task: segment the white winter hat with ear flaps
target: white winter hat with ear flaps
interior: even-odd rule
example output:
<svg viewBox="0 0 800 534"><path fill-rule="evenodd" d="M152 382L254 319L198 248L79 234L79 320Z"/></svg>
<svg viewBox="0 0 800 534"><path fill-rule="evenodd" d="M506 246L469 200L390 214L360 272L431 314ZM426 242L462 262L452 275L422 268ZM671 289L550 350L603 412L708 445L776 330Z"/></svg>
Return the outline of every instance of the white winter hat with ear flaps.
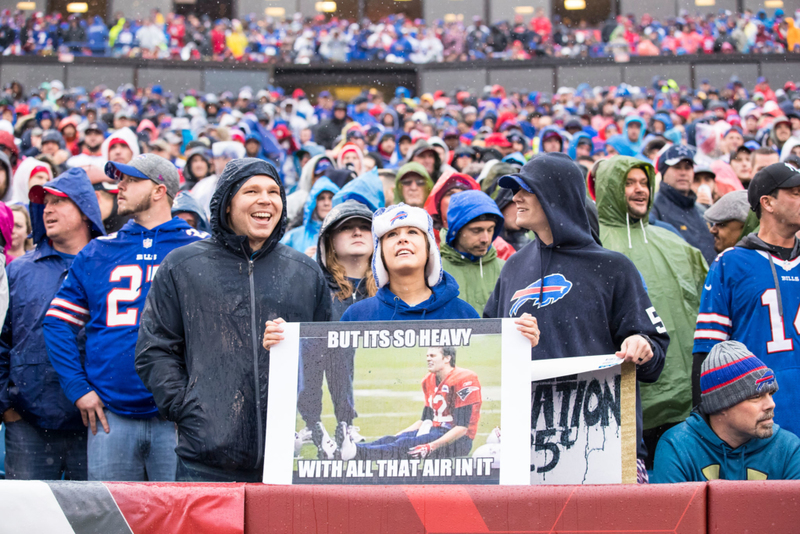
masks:
<svg viewBox="0 0 800 534"><path fill-rule="evenodd" d="M389 283L389 275L381 257L381 238L391 230L397 228L410 226L420 229L427 234L429 250L429 257L426 267L425 273L427 285L432 288L442 280L443 276L441 257L436 244L433 227L433 222L430 216L424 209L400 203L389 207L377 210L374 215L372 228L374 243L374 252L372 262L373 275L379 289Z"/></svg>

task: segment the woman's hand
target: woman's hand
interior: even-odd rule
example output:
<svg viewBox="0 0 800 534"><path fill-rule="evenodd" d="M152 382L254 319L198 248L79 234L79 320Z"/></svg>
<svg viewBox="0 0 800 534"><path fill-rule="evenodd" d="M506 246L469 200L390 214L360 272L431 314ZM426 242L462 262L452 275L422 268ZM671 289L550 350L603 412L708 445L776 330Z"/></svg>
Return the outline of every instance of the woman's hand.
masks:
<svg viewBox="0 0 800 534"><path fill-rule="evenodd" d="M284 331L282 326L280 326L286 322L282 318L278 318L273 321L267 321L265 325L265 331L262 342L263 346L266 350L270 350L274 346L284 339L283 334Z"/></svg>
<svg viewBox="0 0 800 534"><path fill-rule="evenodd" d="M537 319L529 313L524 313L523 315L515 320L515 324L518 325L517 330L530 341L532 348L538 346L540 335Z"/></svg>

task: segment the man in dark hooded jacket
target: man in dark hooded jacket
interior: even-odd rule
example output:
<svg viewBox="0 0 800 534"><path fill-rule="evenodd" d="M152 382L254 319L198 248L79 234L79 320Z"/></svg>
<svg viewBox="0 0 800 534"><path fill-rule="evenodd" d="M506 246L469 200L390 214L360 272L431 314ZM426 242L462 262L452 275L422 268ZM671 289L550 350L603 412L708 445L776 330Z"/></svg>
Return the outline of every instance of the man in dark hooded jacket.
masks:
<svg viewBox="0 0 800 534"><path fill-rule="evenodd" d="M161 413L178 424L178 481L261 481L267 408L269 352L262 347L261 335L266 321L281 317L293 322L328 321L331 309L329 290L320 269L312 259L279 243L287 225L284 188L273 165L260 159L242 158L227 163L211 201L212 239L173 251L161 263L142 315L136 354L136 370L154 397Z"/></svg>
<svg viewBox="0 0 800 534"><path fill-rule="evenodd" d="M80 411L69 401L47 356L42 322L75 256L92 238L105 234L99 208L89 178L83 169L75 168L43 186L34 186L29 193L32 204L44 204L44 210L32 212L48 221L47 225L37 223L34 238L37 247L8 266L10 305L0 341L0 412L6 427L6 476L12 479L61 480L87 480L87 439Z"/></svg>
<svg viewBox="0 0 800 534"><path fill-rule="evenodd" d="M669 338L647 295L642 279L633 263L622 254L604 249L593 240L585 210L586 194L582 173L566 153L551 153L535 157L524 166L519 174L501 177L498 185L515 191L514 202L517 206L517 224L536 233L537 239L507 260L483 313L486 318L518 317L527 312L536 318L541 332L539 344L531 350L532 359L550 359L614 353L621 358L636 363L638 382L655 382L663 369ZM642 442L642 414L637 385L637 432L638 456L642 463L647 454Z"/></svg>
<svg viewBox="0 0 800 534"><path fill-rule="evenodd" d="M319 124L315 133L314 138L315 142L328 150L332 149L335 144L336 138L342 135L342 130L351 120L347 113L347 104L342 101L337 101L334 105L332 118Z"/></svg>

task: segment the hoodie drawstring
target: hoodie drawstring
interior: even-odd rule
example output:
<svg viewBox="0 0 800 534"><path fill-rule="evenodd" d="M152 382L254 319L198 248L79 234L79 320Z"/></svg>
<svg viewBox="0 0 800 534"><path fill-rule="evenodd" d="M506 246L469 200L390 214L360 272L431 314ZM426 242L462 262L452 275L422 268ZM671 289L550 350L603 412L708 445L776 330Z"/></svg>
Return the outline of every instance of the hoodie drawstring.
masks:
<svg viewBox="0 0 800 534"><path fill-rule="evenodd" d="M644 226L643 221L642 219L639 220L643 233L644 240L645 244L648 244L646 233L646 230Z"/></svg>
<svg viewBox="0 0 800 534"><path fill-rule="evenodd" d="M395 296L394 299L395 302L395 306L393 314L391 318L390 317L390 321L393 321L397 313L399 305L399 302L400 300L398 296Z"/></svg>
<svg viewBox="0 0 800 534"><path fill-rule="evenodd" d="M482 264L482 257L483 256L479 257L479 261L481 277L482 279L484 278Z"/></svg>
<svg viewBox="0 0 800 534"><path fill-rule="evenodd" d="M626 225L628 241L629 249L632 249L632 245L630 227L629 219L629 215L626 211Z"/></svg>

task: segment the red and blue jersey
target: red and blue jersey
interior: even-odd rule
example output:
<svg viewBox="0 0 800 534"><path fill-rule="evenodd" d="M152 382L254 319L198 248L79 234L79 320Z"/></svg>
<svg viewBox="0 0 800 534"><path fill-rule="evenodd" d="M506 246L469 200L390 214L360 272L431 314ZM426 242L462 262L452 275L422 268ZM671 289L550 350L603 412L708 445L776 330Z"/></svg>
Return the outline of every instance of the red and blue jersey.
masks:
<svg viewBox="0 0 800 534"><path fill-rule="evenodd" d="M470 440L475 438L480 417L480 410L482 402L482 396L481 387L477 375L471 370L458 367L451 370L442 382L437 385L435 373L430 373L422 380L422 388L425 399L425 405L432 410L433 415L432 419L434 427L440 426L451 430L455 425L454 410L458 408L471 405L472 409L471 417L468 425L467 436Z"/></svg>
<svg viewBox="0 0 800 534"><path fill-rule="evenodd" d="M60 378L61 385L69 400L73 403L93 389L109 409L119 415L137 418L154 417L157 413L157 408L150 393L137 375L134 364L134 356L140 318L151 283L160 263L172 250L205 238L209 235L195 230L178 217L149 230L131 220L117 233L94 239L77 255L60 289L51 303L44 320L45 340L49 357ZM86 341L85 362L81 361L76 338L81 329L85 329Z"/></svg>
<svg viewBox="0 0 800 534"><path fill-rule="evenodd" d="M775 280L771 271L769 252L736 246L720 254L711 266L705 282L694 338L694 353L706 353L720 341L733 340L741 342L770 368L774 371L781 387L779 405L775 412L775 422L794 433L800 432L800 424L796 417L800 408L800 389L794 385L800 383L800 284L800 257L788 261L772 256L780 291L780 305Z"/></svg>

